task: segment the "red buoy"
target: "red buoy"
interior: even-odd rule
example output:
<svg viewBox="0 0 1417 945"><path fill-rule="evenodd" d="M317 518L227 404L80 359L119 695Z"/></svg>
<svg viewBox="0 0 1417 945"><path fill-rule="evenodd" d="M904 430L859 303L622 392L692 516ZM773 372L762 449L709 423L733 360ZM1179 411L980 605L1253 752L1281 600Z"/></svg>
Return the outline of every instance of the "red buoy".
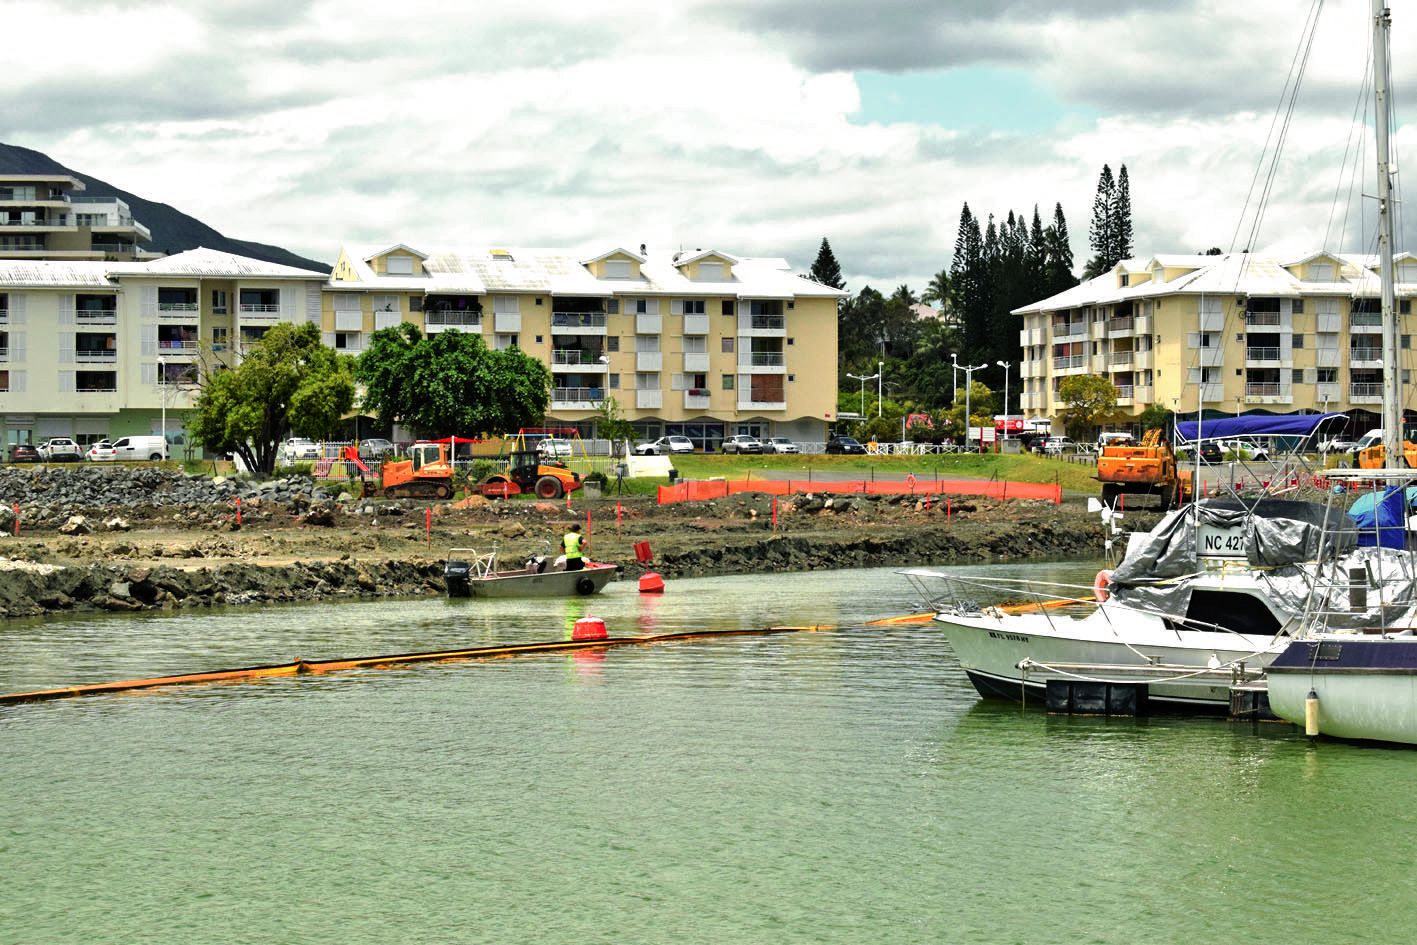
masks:
<svg viewBox="0 0 1417 945"><path fill-rule="evenodd" d="M647 572L639 578L639 591L642 593L664 593L665 583L662 577L658 574L654 572Z"/></svg>
<svg viewBox="0 0 1417 945"><path fill-rule="evenodd" d="M598 617L588 616L579 619L575 622L572 635L572 641L597 640L607 639L608 635L604 620Z"/></svg>

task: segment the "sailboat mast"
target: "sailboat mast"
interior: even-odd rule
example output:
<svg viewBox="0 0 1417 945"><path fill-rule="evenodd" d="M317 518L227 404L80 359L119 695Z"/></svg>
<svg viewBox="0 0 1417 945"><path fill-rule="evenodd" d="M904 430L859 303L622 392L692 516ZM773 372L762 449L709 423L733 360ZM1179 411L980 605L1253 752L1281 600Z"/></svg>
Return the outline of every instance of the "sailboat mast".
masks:
<svg viewBox="0 0 1417 945"><path fill-rule="evenodd" d="M1381 315L1383 330L1383 440L1385 465L1399 468L1405 465L1403 452L1402 407L1400 397L1399 329L1395 315L1393 252L1393 226L1391 213L1390 106L1387 83L1391 17L1384 0L1372 0L1373 20L1373 48L1375 107L1375 132L1377 159L1378 241L1379 264L1381 268Z"/></svg>

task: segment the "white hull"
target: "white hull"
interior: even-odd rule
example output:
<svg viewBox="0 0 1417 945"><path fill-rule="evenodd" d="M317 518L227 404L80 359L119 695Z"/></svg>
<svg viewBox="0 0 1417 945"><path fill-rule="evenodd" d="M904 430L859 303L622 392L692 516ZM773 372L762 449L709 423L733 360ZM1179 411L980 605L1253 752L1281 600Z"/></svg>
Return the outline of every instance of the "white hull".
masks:
<svg viewBox="0 0 1417 945"><path fill-rule="evenodd" d="M1270 708L1275 715L1302 727L1305 723L1305 702L1311 688L1319 694L1319 734L1336 738L1417 744L1417 676L1392 676L1357 674L1311 677L1306 674L1272 674L1268 679Z"/></svg>
<svg viewBox="0 0 1417 945"><path fill-rule="evenodd" d="M1129 683L1147 682L1149 700L1201 707L1229 707L1230 665L1252 672L1262 669L1285 645L1272 637L1170 628L1160 617L1125 608L1104 606L1081 618L1044 614L992 615L939 614L936 618L962 665L982 694L1012 697L1008 690L1026 685L1040 693L1048 678L1078 678ZM1031 665L1026 670L1019 667L1025 660Z"/></svg>

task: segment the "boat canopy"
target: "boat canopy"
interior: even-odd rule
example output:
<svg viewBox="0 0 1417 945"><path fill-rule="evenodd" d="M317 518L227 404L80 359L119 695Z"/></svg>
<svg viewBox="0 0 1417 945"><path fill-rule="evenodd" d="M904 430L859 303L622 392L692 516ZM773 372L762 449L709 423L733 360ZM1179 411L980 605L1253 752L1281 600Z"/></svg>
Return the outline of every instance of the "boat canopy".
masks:
<svg viewBox="0 0 1417 945"><path fill-rule="evenodd" d="M1242 436L1311 436L1326 422L1336 420L1347 421L1346 415L1342 413L1279 415L1251 415L1202 421L1182 421L1175 424L1179 441L1188 442L1197 439L1198 427L1203 439L1223 439Z"/></svg>

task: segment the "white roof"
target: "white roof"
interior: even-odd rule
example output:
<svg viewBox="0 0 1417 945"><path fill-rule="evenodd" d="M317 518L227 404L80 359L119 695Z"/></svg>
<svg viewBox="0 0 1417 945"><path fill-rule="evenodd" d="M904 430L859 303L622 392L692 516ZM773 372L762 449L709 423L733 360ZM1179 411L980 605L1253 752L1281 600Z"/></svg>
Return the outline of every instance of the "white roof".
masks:
<svg viewBox="0 0 1417 945"><path fill-rule="evenodd" d="M36 287L94 287L117 288L107 276L113 264L101 261L4 260L0 260L0 285Z"/></svg>
<svg viewBox="0 0 1417 945"><path fill-rule="evenodd" d="M108 270L115 275L211 277L247 277L285 279L325 279L328 274L264 261L206 248L199 248L147 261L128 263L108 263Z"/></svg>
<svg viewBox="0 0 1417 945"><path fill-rule="evenodd" d="M424 262L425 276L376 274L367 264L368 248L346 245L342 251L358 278L354 281L329 280L330 288L357 290L410 290L433 294L544 293L565 296L708 295L733 297L788 299L806 297L840 298L849 294L803 278L783 258L736 258L732 277L720 282L705 283L686 279L669 255L649 255L641 265L639 279L596 279L587 268L583 256L568 250L527 248L487 249L451 249L430 251Z"/></svg>

